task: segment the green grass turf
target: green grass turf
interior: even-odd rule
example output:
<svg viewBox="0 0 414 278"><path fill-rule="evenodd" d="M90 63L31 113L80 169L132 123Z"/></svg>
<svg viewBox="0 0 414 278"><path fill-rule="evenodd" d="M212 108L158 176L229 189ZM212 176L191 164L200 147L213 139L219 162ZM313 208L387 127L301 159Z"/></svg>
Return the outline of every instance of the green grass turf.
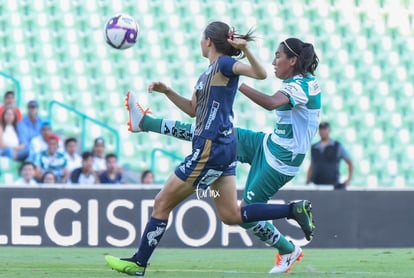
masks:
<svg viewBox="0 0 414 278"><path fill-rule="evenodd" d="M98 248L52 248L0 247L0 277L24 277L37 278L58 277L91 278L95 277L106 278L129 277L125 275L117 273L104 264L104 255L109 254L124 257L131 255L134 249ZM169 249L159 248L154 255L145 277L235 277L270 277L267 273L273 263L273 249ZM414 277L414 249L305 249L305 256L302 261L295 264L288 277L410 277Z"/></svg>

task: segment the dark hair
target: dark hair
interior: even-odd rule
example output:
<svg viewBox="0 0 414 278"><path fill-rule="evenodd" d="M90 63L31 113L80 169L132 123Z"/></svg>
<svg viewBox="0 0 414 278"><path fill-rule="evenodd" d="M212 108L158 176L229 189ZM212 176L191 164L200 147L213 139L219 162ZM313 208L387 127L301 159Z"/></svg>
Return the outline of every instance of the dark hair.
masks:
<svg viewBox="0 0 414 278"><path fill-rule="evenodd" d="M152 171L153 170L146 169L148 170L144 170L141 175L141 183L142 183L145 177L150 174L154 175Z"/></svg>
<svg viewBox="0 0 414 278"><path fill-rule="evenodd" d="M242 50L234 48L227 40L237 38L243 39L247 41L254 41L256 37L252 36L254 29L250 29L247 34L244 35L236 33L234 27L230 27L228 24L219 21L215 21L210 23L205 27L204 34L205 39L209 38L214 44L217 51L225 55L230 56L235 56L239 58L243 58L244 56Z"/></svg>
<svg viewBox="0 0 414 278"><path fill-rule="evenodd" d="M284 52L288 58L297 57L297 61L294 68L295 73L299 73L304 75L308 72L313 75L318 65L319 59L315 53L313 45L310 43L306 43L296 38L289 38L280 43L283 47Z"/></svg>
<svg viewBox="0 0 414 278"><path fill-rule="evenodd" d="M59 180L58 179L56 175L51 171L48 171L44 172L41 178L41 183L45 183L44 182L46 175L50 174L54 177L55 183Z"/></svg>
<svg viewBox="0 0 414 278"><path fill-rule="evenodd" d="M26 161L22 163L21 164L19 168L19 174L20 174L25 166L30 165L35 169L36 169L36 165L32 162L30 161Z"/></svg>
<svg viewBox="0 0 414 278"><path fill-rule="evenodd" d="M105 142L103 138L102 137L99 137L95 138L94 142L94 146L95 146L100 143L103 143L101 144L105 145Z"/></svg>
<svg viewBox="0 0 414 278"><path fill-rule="evenodd" d="M321 122L319 125L319 129L326 129L330 128L330 124L327 122Z"/></svg>
<svg viewBox="0 0 414 278"><path fill-rule="evenodd" d="M82 160L84 161L88 159L93 157L93 156L92 152L88 151L84 151L86 152L83 152L81 156L82 156Z"/></svg>
<svg viewBox="0 0 414 278"><path fill-rule="evenodd" d="M107 162L110 158L114 158L117 159L117 155L113 153L110 153L105 155L105 159Z"/></svg>
<svg viewBox="0 0 414 278"><path fill-rule="evenodd" d="M11 110L13 113L15 117L14 121L13 121L12 125L17 132L17 114L14 108L10 107L6 107L4 110L2 115L1 116L1 125L3 129L5 128L6 124L5 120L6 112L9 110Z"/></svg>
<svg viewBox="0 0 414 278"><path fill-rule="evenodd" d="M74 137L70 137L66 139L65 138L64 145L66 148L67 146L70 142L74 142L77 143L77 139Z"/></svg>
<svg viewBox="0 0 414 278"><path fill-rule="evenodd" d="M6 93L5 91L4 98L4 99L10 95L14 96L14 94L15 96L14 91L7 91Z"/></svg>

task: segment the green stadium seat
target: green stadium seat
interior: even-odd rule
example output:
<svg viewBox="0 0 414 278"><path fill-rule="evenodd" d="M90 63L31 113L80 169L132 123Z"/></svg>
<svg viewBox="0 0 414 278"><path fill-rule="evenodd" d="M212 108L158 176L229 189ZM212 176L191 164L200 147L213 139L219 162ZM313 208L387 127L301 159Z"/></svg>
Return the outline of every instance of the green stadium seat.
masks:
<svg viewBox="0 0 414 278"><path fill-rule="evenodd" d="M322 118L331 122L336 137L344 142L360 165L356 171L354 185L371 187L392 186L413 186L414 178L410 175L407 161L414 162L406 150L413 136L414 118L412 114L414 107L412 78L414 74L410 54L414 49L414 39L410 36L413 14L406 1L356 1L305 1L306 5L293 5L289 2L249 1L177 1L142 1L137 5L136 0L122 1L7 1L1 6L0 21L0 39L4 42L0 50L2 71L14 75L22 84L22 100L36 98L45 110L50 100L57 100L74 107L99 120L105 120L120 133L122 140L120 161L124 161L136 169L150 168L150 149L160 147L185 155L181 147L183 143L154 134L133 135L125 131L126 113L123 106L124 93L130 89L136 91L143 106L151 108L156 116L191 121L162 96L146 94L146 89L151 81L162 80L169 84L183 95L190 96L198 75L208 64L200 55L198 37L206 23L218 16L243 31L254 25L261 39L254 47L263 63L271 70L271 61L280 40L290 36L295 36L314 42L321 59L317 73L323 92ZM141 27L137 46L125 51L114 50L105 44L102 32L104 22L118 11L128 13L137 19ZM234 112L237 125L248 129L272 131L275 113L268 113L243 96L237 96ZM59 112L59 117L54 118L57 127L71 133L80 131L80 121L67 112ZM251 83L259 89L271 95L281 84L270 74L267 80ZM307 169L302 169L293 184L303 184ZM389 167L377 162L384 157L395 162ZM93 127L86 137L91 138L102 131ZM242 169L237 179L244 180L249 169ZM9 82L0 80L1 88L9 87ZM392 174L387 177L381 174L384 169ZM395 11L401 11L397 21ZM350 13L349 5L356 5Z"/></svg>
<svg viewBox="0 0 414 278"><path fill-rule="evenodd" d="M16 178L17 180L19 163L12 160L6 157L4 157L0 156L0 184L13 185Z"/></svg>

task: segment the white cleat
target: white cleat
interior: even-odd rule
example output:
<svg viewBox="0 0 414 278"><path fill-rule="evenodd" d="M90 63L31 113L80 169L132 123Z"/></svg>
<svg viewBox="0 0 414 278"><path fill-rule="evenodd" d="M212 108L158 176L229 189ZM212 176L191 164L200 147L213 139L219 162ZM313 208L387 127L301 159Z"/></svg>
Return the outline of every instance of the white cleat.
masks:
<svg viewBox="0 0 414 278"><path fill-rule="evenodd" d="M269 272L269 274L275 274L288 273L291 269L293 265L296 261L300 261L303 257L304 255L302 249L299 247L295 246L295 248L293 252L288 254L276 254L275 257L275 265Z"/></svg>
<svg viewBox="0 0 414 278"><path fill-rule="evenodd" d="M147 114L151 113L148 108L145 110L136 102L134 94L129 91L128 92L125 99L125 106L129 113L128 114L128 120L127 124L128 126L128 130L131 132L140 132L142 131L141 124L143 118L145 114Z"/></svg>

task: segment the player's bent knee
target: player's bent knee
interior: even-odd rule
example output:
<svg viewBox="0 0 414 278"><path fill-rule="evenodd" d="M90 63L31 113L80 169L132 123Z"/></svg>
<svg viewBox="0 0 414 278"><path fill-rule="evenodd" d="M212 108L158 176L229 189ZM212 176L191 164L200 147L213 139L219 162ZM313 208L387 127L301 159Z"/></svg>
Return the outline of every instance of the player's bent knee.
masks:
<svg viewBox="0 0 414 278"><path fill-rule="evenodd" d="M228 214L230 215L224 215L220 216L221 221L225 224L228 225L237 225L241 223L242 223L241 218L240 216L236 214L237 215L232 215Z"/></svg>
<svg viewBox="0 0 414 278"><path fill-rule="evenodd" d="M230 219L224 218L226 219L222 219L222 222L227 225L236 225L240 224L240 220L236 219Z"/></svg>

